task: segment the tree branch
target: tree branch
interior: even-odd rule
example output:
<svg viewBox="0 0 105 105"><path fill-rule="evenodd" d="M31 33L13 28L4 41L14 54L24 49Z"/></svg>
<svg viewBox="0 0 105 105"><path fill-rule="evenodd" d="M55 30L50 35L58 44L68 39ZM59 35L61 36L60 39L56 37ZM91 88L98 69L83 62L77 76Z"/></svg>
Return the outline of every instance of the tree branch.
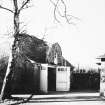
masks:
<svg viewBox="0 0 105 105"><path fill-rule="evenodd" d="M0 8L8 11L12 13L14 13L14 11L4 7L0 5Z"/></svg>
<svg viewBox="0 0 105 105"><path fill-rule="evenodd" d="M57 19L56 12L58 11L59 14L58 5L58 4L60 0L56 0L58 1L55 3L51 0L50 1L54 6L54 17L57 22L59 23L61 22Z"/></svg>
<svg viewBox="0 0 105 105"><path fill-rule="evenodd" d="M73 16L68 14L67 11L67 6L65 2L65 0L56 0L56 2L55 2L52 0L49 1L54 5L54 17L57 22L60 23L60 21L57 17L56 13L58 13L59 16L65 19L68 24L71 24L76 25L74 24L73 24L74 23L70 21L73 19L74 17L74 19L78 19L79 21L79 18ZM59 4L61 3L62 5L63 7L64 5L64 9L61 9ZM62 13L61 14L61 12L62 12Z"/></svg>
<svg viewBox="0 0 105 105"><path fill-rule="evenodd" d="M51 0L50 1L54 6L54 17L56 21L60 23L61 22L57 19L56 12L57 12L60 17L61 15L61 17L66 19L67 23L69 23L69 19L67 13L67 8L65 3L64 0L57 0L57 2L56 3ZM63 16L61 13L59 9L59 3L58 5L59 1L63 4L64 8ZM62 9L62 11L63 11L63 10Z"/></svg>
<svg viewBox="0 0 105 105"><path fill-rule="evenodd" d="M64 10L64 16L67 22L69 23L69 20L67 16L67 10L65 2L62 0L61 0L62 4L63 4L65 9Z"/></svg>
<svg viewBox="0 0 105 105"><path fill-rule="evenodd" d="M28 4L30 0L25 0L27 1L24 1L22 5L18 11L19 14L21 10L25 8L24 7ZM27 6L27 8L28 8L28 7Z"/></svg>

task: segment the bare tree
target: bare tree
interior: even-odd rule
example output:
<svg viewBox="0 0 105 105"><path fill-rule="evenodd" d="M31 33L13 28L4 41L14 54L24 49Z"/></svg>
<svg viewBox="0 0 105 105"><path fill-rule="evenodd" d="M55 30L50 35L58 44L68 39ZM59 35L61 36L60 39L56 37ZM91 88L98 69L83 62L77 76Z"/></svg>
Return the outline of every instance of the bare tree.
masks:
<svg viewBox="0 0 105 105"><path fill-rule="evenodd" d="M13 60L16 59L16 55L19 51L19 45L18 47L19 40L18 42L19 38L18 40L20 32L20 31L19 27L20 29L19 24L20 26L19 17L20 13L24 8L28 8L29 7L28 5L31 0L11 0L13 4L14 9L12 10L1 5L0 4L0 8L5 10L13 14L14 18L13 17L14 21L13 19L14 23L14 35L13 33L14 40L12 44L12 48L9 59L8 64L7 70L6 73L3 84L1 92L1 100L5 99L6 97L10 97L11 94L5 94L5 88L9 80L10 82L11 78L10 80L13 70L14 69L11 69L14 63L12 62L16 62ZM71 20L72 16L67 14L67 7L65 1L67 0L63 1L65 0L50 0L50 1L54 6L54 16L55 20L59 23L60 22L57 16L57 12L59 16L65 19L66 19L67 23L70 23L70 18ZM63 5L63 9L62 7L61 9L59 4L62 4ZM21 4L19 4L19 1L21 1ZM22 6L19 6L20 5Z"/></svg>
<svg viewBox="0 0 105 105"><path fill-rule="evenodd" d="M12 13L13 13L14 17L14 33L13 37L14 35L14 40L12 46L12 51L11 51L8 63L8 65L6 73L3 84L1 92L1 100L5 98L5 88L7 83L10 78L13 71L12 70L14 69L11 69L12 66L17 53L19 52L18 43L18 38L20 29L19 28L19 23L20 25L19 20L19 16L21 11L26 7L27 7L27 4L31 1L29 0L23 0L20 9L18 5L18 0L12 0L14 8L14 10L11 10L5 7L4 8L1 4L0 7L2 9L4 9ZM8 94L8 98L10 95L11 94Z"/></svg>

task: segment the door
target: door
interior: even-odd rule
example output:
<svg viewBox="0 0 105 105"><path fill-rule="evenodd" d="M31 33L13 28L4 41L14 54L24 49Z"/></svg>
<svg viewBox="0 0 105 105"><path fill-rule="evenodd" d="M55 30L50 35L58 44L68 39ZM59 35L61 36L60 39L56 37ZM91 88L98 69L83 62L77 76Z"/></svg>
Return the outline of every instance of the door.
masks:
<svg viewBox="0 0 105 105"><path fill-rule="evenodd" d="M54 68L48 67L48 91L56 91L56 69Z"/></svg>
<svg viewBox="0 0 105 105"><path fill-rule="evenodd" d="M69 91L70 89L70 69L65 67L58 67L57 70L57 83L56 90L59 91Z"/></svg>

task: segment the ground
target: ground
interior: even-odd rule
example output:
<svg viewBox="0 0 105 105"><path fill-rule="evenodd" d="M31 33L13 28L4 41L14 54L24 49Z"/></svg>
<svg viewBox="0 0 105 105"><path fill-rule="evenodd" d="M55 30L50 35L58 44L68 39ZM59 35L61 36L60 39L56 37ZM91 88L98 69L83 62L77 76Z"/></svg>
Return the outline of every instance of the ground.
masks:
<svg viewBox="0 0 105 105"><path fill-rule="evenodd" d="M50 105L105 105L105 102L101 101L79 101L75 102L56 102L42 103L33 103L21 104L24 105L47 105L45 104Z"/></svg>
<svg viewBox="0 0 105 105"><path fill-rule="evenodd" d="M11 95L16 98L17 98L17 97L22 99L24 100L6 100L3 102L1 102L1 105L42 105L46 104L51 105L65 105L63 104L68 105L79 105L77 104L82 105L105 105L105 97L101 97L100 98L99 93L62 93L64 94L59 93L61 94L57 94L43 95Z"/></svg>

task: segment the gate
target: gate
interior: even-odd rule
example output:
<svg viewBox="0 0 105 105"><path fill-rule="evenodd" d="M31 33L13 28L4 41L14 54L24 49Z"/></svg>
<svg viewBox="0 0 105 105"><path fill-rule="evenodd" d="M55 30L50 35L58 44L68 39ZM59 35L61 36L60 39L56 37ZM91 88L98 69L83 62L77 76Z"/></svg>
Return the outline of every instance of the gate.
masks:
<svg viewBox="0 0 105 105"><path fill-rule="evenodd" d="M56 79L57 79L56 82L56 91L69 91L70 89L70 67L60 66L57 67L56 76L57 74Z"/></svg>

